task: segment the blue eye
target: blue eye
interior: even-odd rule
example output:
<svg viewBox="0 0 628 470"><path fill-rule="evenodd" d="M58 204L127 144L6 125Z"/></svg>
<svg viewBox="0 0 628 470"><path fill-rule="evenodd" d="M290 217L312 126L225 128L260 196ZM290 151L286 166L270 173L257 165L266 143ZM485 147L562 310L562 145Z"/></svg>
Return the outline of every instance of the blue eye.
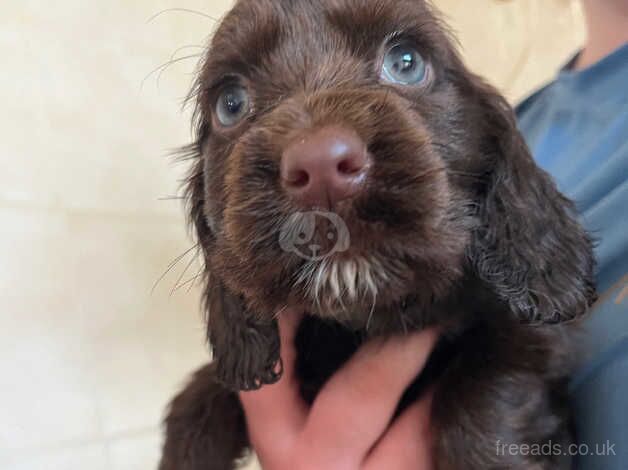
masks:
<svg viewBox="0 0 628 470"><path fill-rule="evenodd" d="M219 121L223 126L228 127L233 126L239 122L248 114L250 107L249 97L246 89L238 85L231 85L224 89L217 100L216 107L216 115Z"/></svg>
<svg viewBox="0 0 628 470"><path fill-rule="evenodd" d="M424 81L427 76L427 64L417 50L411 46L403 43L396 45L389 49L384 58L382 69L382 78L387 81L398 84L405 85L415 85Z"/></svg>

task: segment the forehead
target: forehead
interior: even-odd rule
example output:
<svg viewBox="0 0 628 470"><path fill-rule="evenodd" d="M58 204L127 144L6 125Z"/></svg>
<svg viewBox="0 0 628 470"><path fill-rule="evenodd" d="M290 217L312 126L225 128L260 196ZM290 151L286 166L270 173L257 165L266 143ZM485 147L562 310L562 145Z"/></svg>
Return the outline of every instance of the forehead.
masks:
<svg viewBox="0 0 628 470"><path fill-rule="evenodd" d="M225 73L247 71L263 65L270 60L307 60L309 56L324 56L341 51L352 53L357 56L375 48L388 36L401 33L410 33L414 36L421 35L428 40L430 36L438 36L440 32L439 22L424 0L239 0L227 15L214 35L206 66L206 76L218 76ZM316 62L317 57L309 57Z"/></svg>

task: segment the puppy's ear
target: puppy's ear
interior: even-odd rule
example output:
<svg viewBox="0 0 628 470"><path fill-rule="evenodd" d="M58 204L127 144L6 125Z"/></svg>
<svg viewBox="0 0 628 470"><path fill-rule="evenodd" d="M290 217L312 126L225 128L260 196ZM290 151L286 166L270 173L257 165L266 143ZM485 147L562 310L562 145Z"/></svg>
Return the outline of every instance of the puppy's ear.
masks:
<svg viewBox="0 0 628 470"><path fill-rule="evenodd" d="M229 292L220 279L211 273L211 266L205 266L205 290L203 306L207 316L208 336L218 379L228 388L236 391L257 389L263 385L276 382L281 377L280 346L278 328L276 322L262 321L246 309L243 300ZM189 221L194 230L206 263L215 247L215 228L207 213L205 185L204 164L200 151L194 151L195 160L187 180L185 189Z"/></svg>
<svg viewBox="0 0 628 470"><path fill-rule="evenodd" d="M527 322L554 323L572 319L583 314L595 299L594 276L594 262L591 241L577 221L574 206L557 189L552 179L535 164L523 139L517 128L514 113L503 97L479 79L474 77L472 84L473 106L479 107L474 112L482 140L480 153L487 176L486 184L480 193L478 209L479 225L473 235L470 250L471 261L477 275L520 320Z"/></svg>
<svg viewBox="0 0 628 470"><path fill-rule="evenodd" d="M206 309L208 316L208 336L213 354L213 361L216 366L217 375L224 385L233 390L255 390L264 385L277 382L282 375L282 366L280 358L280 343L277 322L261 322L247 311L242 300L228 291L219 280L212 281L211 276L206 291Z"/></svg>

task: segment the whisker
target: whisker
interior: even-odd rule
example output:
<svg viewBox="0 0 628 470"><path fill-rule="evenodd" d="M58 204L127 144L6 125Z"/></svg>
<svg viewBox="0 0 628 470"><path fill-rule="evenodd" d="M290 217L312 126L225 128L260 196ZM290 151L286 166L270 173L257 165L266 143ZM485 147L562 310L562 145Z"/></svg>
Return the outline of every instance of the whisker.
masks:
<svg viewBox="0 0 628 470"><path fill-rule="evenodd" d="M365 328L366 332L368 333L370 326L374 313L376 305L376 301L377 295L374 291L373 296L373 302Z"/></svg>
<svg viewBox="0 0 628 470"><path fill-rule="evenodd" d="M196 45L186 45L178 48L171 54L170 59L171 63L176 57L179 52L183 50L192 48L201 49L206 49L202 46ZM159 84L161 79L162 74L166 71L168 67L163 67L159 72L157 78L157 84Z"/></svg>
<svg viewBox="0 0 628 470"><path fill-rule="evenodd" d="M174 59L179 52L186 49L193 49L191 48L198 49L205 49L205 47L200 45L196 45L190 44L192 45L185 45L178 48L171 54L171 59Z"/></svg>
<svg viewBox="0 0 628 470"><path fill-rule="evenodd" d="M172 290L170 295L174 294L177 291L181 289L187 285L188 287L186 293L189 293L194 286L196 281L201 277L202 277L203 273L199 272L197 274L176 287L176 288Z"/></svg>
<svg viewBox="0 0 628 470"><path fill-rule="evenodd" d="M279 311L274 314L274 319L277 320L278 320L281 314L286 310L287 310L288 306L286 305L280 309L279 310Z"/></svg>
<svg viewBox="0 0 628 470"><path fill-rule="evenodd" d="M179 288L178 285L181 281L189 269L196 259L196 257L192 257L188 263L187 264L183 271L179 276L173 287L170 292L170 296L172 296L177 289Z"/></svg>
<svg viewBox="0 0 628 470"><path fill-rule="evenodd" d="M438 167L426 170L416 175L412 175L409 179L411 181L416 182L420 182L427 178L431 177L436 174L443 173L447 172L447 168L443 166L444 167Z"/></svg>
<svg viewBox="0 0 628 470"><path fill-rule="evenodd" d="M206 272L205 268L206 267L202 266L197 273L194 278L194 280L189 286L186 292L186 293L190 293L191 289L196 285L196 280L201 279L205 276Z"/></svg>
<svg viewBox="0 0 628 470"><path fill-rule="evenodd" d="M473 173L469 172L457 171L449 170L448 172L450 175L457 176L479 180L483 180L486 176L485 174Z"/></svg>
<svg viewBox="0 0 628 470"><path fill-rule="evenodd" d="M194 250L198 248L199 242L193 246L180 255L175 258L168 266L165 272L157 279L153 285L151 290L151 294L153 294L155 290L158 285L171 270L187 255Z"/></svg>
<svg viewBox="0 0 628 470"><path fill-rule="evenodd" d="M405 312L402 312L401 316L400 317L402 327L404 336L405 335L407 335L409 330L408 328L407 321L408 320L407 316Z"/></svg>
<svg viewBox="0 0 628 470"><path fill-rule="evenodd" d="M204 270L199 271L194 277L190 279L190 282L186 292L188 295L197 283L198 280L203 278L205 273L204 274Z"/></svg>
<svg viewBox="0 0 628 470"><path fill-rule="evenodd" d="M216 22L220 21L218 19L212 16L202 12L196 10L185 8L168 8L158 12L154 14L149 18L147 19L146 24L150 23L162 15L169 12L182 12L189 13L201 16Z"/></svg>
<svg viewBox="0 0 628 470"><path fill-rule="evenodd" d="M145 82L155 73L159 72L157 83L159 86L159 80L162 74L166 69L175 64L182 61L187 60L194 58L198 58L203 56L202 52L201 54L194 54L185 56L170 60L167 62L152 70L141 82L140 89L143 89Z"/></svg>

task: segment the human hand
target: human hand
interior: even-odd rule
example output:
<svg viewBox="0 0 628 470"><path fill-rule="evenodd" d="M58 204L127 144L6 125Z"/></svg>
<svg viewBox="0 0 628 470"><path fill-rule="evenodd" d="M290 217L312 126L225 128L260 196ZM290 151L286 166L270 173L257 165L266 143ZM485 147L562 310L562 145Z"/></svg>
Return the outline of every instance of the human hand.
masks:
<svg viewBox="0 0 628 470"><path fill-rule="evenodd" d="M402 394L422 370L438 338L437 332L433 330L387 340L374 340L361 347L358 351L325 385L310 408L300 397L298 383L294 373L295 356L294 338L301 316L286 311L279 319L283 375L279 382L256 391L239 393L246 415L250 439L264 470L429 470L433 468L431 455L430 416L432 392L428 393L407 409L391 423Z"/></svg>

